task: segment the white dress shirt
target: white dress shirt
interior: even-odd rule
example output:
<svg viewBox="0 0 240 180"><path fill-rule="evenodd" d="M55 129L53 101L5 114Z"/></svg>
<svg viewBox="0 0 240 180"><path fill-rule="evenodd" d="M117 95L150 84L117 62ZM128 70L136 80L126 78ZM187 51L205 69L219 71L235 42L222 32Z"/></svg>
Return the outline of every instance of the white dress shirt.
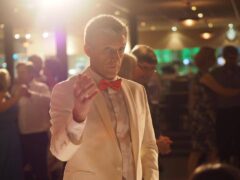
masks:
<svg viewBox="0 0 240 180"><path fill-rule="evenodd" d="M30 97L22 97L19 101L19 123L20 133L23 134L39 133L41 132L48 131L48 130L50 126L49 105L50 101L50 92L47 86L43 83L38 82L34 80L28 85L31 95Z"/></svg>
<svg viewBox="0 0 240 180"><path fill-rule="evenodd" d="M107 104L110 110L111 108L110 114L112 118L112 122L118 141L120 150L122 154L123 162L123 177L127 180L134 180L134 164L133 157L131 140L130 131L130 126L128 114L126 107L126 106L123 95L121 90L119 91L111 90L113 89L109 88L105 91L103 93L105 97Z"/></svg>

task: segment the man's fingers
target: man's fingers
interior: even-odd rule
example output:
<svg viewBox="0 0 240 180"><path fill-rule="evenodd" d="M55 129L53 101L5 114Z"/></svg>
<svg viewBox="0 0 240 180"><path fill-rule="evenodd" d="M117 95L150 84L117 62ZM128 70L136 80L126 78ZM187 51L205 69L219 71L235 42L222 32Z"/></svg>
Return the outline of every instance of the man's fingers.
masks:
<svg viewBox="0 0 240 180"><path fill-rule="evenodd" d="M92 81L93 82L92 78L89 77L85 75L79 75L77 80L76 81L77 84L81 86L79 87L82 87L86 85L89 81Z"/></svg>
<svg viewBox="0 0 240 180"><path fill-rule="evenodd" d="M87 92L88 95L90 90L91 92L93 89L97 89L95 83L91 82L93 83L90 83L86 86L83 88L82 87L81 94L82 95L84 96Z"/></svg>
<svg viewBox="0 0 240 180"><path fill-rule="evenodd" d="M92 100L97 94L99 91L97 88L96 90L88 94L88 96L84 98L83 102L84 100L84 102Z"/></svg>
<svg viewBox="0 0 240 180"><path fill-rule="evenodd" d="M85 75L80 76L79 74L79 76L76 82L75 81L74 90L74 96L77 97L78 97L85 94L86 91L94 86L96 86L94 81L90 78Z"/></svg>
<svg viewBox="0 0 240 180"><path fill-rule="evenodd" d="M86 85L87 86L81 87L75 87L74 92L75 97L78 97L82 95L84 96L84 95L87 91L95 86L95 84L91 82Z"/></svg>
<svg viewBox="0 0 240 180"><path fill-rule="evenodd" d="M91 99L89 98L93 96L92 95L99 91L97 87L96 88L95 84L92 85L87 89L83 91L82 91L78 94L79 95L75 97L81 101L81 102L85 102L86 100Z"/></svg>

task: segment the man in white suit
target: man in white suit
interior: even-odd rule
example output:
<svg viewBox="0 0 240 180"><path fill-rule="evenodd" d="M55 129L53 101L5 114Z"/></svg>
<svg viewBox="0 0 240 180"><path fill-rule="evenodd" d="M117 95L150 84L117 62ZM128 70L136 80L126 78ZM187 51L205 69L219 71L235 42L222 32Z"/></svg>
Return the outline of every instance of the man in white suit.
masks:
<svg viewBox="0 0 240 180"><path fill-rule="evenodd" d="M114 17L109 15L101 15L90 20L85 29L84 42L84 48L86 53L90 59L90 66L85 72L56 85L53 90L51 101L51 131L52 135L51 140L51 150L54 155L61 160L67 162L64 174L64 180L158 180L159 176L158 171L157 158L158 152L146 95L143 85L118 77L117 75L121 66L123 54L126 45L127 37L127 33L126 26L120 21Z"/></svg>

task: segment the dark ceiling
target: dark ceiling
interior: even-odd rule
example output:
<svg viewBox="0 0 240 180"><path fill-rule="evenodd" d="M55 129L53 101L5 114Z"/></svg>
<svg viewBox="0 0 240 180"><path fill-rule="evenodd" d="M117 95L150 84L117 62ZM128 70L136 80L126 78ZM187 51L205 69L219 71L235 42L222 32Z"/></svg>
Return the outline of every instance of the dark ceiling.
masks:
<svg viewBox="0 0 240 180"><path fill-rule="evenodd" d="M105 13L116 14L123 17L133 16L137 18L140 31L149 30L153 27L157 30L168 29L172 26L176 26L180 28L186 28L180 23L180 19L197 15L197 13L203 13L204 17L198 21L197 25L192 28L208 28L208 23L212 23L213 27L222 27L227 26L230 22L237 26L240 24L240 0L69 0L63 5L62 9L57 12L53 9L47 12L41 11L40 10L39 2L42 0L0 0L0 23L3 24L11 22L15 28L26 28L34 23L40 24L44 26L50 26L57 22L61 22L77 25L84 23L91 17L100 13ZM194 12L189 9L193 5L197 7L197 11ZM71 10L69 12L67 8L71 6ZM142 22L145 26L141 25Z"/></svg>
<svg viewBox="0 0 240 180"><path fill-rule="evenodd" d="M197 22L195 28L201 28L208 27L207 24L212 23L214 27L225 26L232 22L235 26L240 24L240 0L114 0L115 6L121 7L124 10L129 13L135 14L138 18L139 22L143 21L147 22L147 26L141 27L139 29L145 30L152 26L156 26L157 29L164 29L169 28L172 26L182 26L179 19L195 16L199 13L203 13L204 17ZM195 6L198 8L195 12L190 9L191 6Z"/></svg>

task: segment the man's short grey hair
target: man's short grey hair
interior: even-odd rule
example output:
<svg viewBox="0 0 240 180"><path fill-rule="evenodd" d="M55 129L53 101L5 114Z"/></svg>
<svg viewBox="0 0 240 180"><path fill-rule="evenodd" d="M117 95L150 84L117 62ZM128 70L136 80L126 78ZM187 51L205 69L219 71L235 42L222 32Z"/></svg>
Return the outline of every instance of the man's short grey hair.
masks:
<svg viewBox="0 0 240 180"><path fill-rule="evenodd" d="M143 62L147 63L152 64L157 64L157 58L154 52L154 49L149 46L145 45L137 45L132 49L131 53L136 56L138 62L141 63L145 63Z"/></svg>
<svg viewBox="0 0 240 180"><path fill-rule="evenodd" d="M34 70L33 63L29 61L19 61L16 65L16 69L20 68L21 67L25 67L29 73L32 73L30 74L34 73Z"/></svg>
<svg viewBox="0 0 240 180"><path fill-rule="evenodd" d="M127 28L125 24L121 21L115 17L111 15L99 15L89 20L85 28L84 33L84 43L86 44L91 43L96 35L103 32L104 31L110 31L114 32L118 34L122 34L126 36L127 36Z"/></svg>

